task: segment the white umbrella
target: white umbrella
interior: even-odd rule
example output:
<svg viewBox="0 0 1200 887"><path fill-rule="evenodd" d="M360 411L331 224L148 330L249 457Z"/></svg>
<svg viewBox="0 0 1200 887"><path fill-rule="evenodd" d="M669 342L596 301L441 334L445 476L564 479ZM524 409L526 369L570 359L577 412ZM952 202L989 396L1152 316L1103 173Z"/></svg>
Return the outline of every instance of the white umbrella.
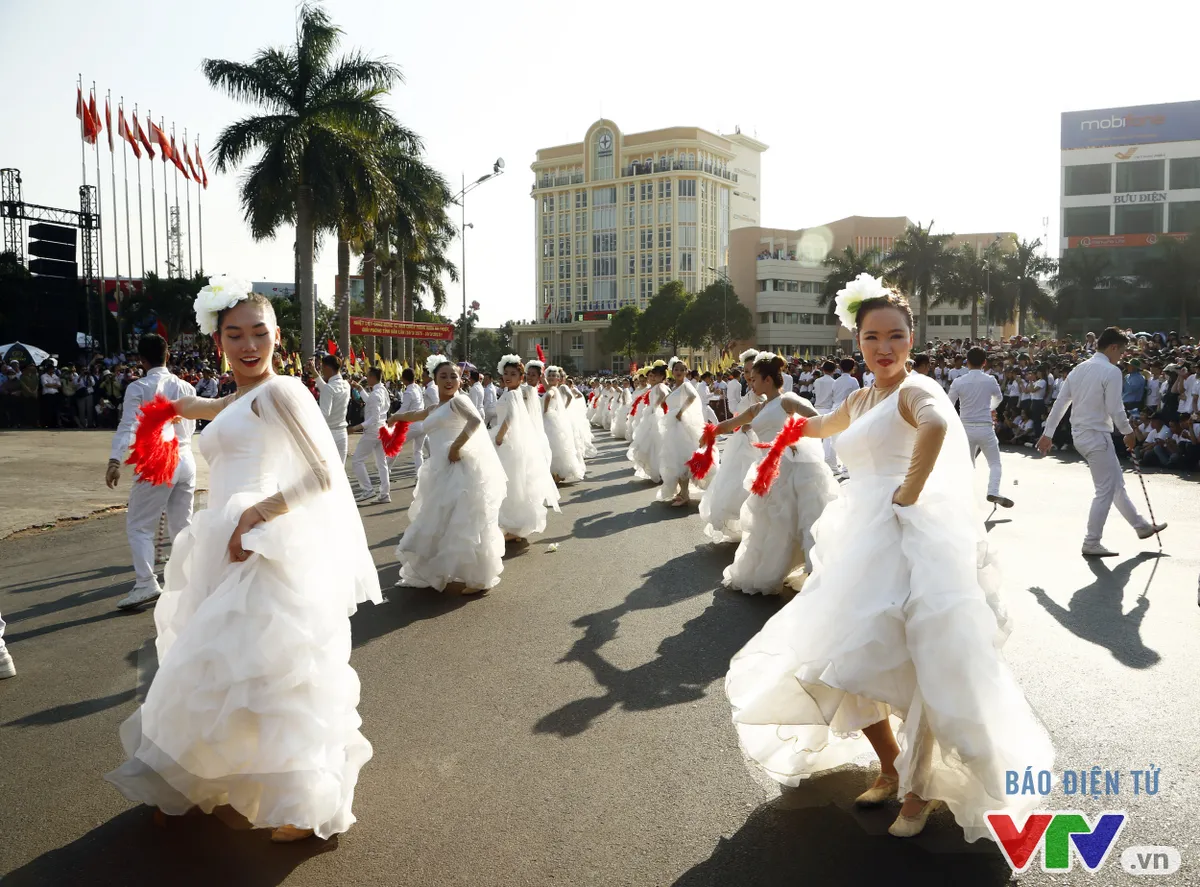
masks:
<svg viewBox="0 0 1200 887"><path fill-rule="evenodd" d="M18 342L0 345L0 360L7 362L11 359L16 359L24 361L26 357L35 364L40 365L50 357L49 353L37 347ZM10 352L15 351L10 358Z"/></svg>

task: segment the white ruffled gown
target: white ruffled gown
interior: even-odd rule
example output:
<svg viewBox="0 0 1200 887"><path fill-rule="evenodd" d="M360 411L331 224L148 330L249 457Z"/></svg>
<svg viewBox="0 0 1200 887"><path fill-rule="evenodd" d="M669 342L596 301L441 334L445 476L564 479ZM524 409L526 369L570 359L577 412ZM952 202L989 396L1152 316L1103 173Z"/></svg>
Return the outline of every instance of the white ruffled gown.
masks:
<svg viewBox="0 0 1200 887"><path fill-rule="evenodd" d="M816 525L811 575L800 592L732 659L725 685L742 748L775 780L793 786L809 775L872 753L860 730L891 715L902 719L899 792L944 800L970 842L990 835L983 817L987 811L1011 812L1018 820L1045 801L1042 797L1005 794L1005 770L1052 769L1052 743L999 650L1010 628L998 595L999 578L973 498L973 476L963 427L938 383L914 373L905 381L934 392L948 428L936 465L915 505L901 508L890 501L909 468L916 431L899 415L895 392L852 423L840 437L837 451L852 473L841 497L830 504Z"/></svg>
<svg viewBox="0 0 1200 887"><path fill-rule="evenodd" d="M576 450L581 461L592 458L598 455L598 451L595 445L591 424L587 417L585 399L582 394L576 391L571 391L572 398L567 408L568 415L571 419L575 438Z"/></svg>
<svg viewBox="0 0 1200 887"><path fill-rule="evenodd" d="M564 399L557 387L548 387L542 399L544 411L544 426L550 449L552 474L563 483L573 483L582 480L586 469L581 455L577 447L576 432L573 420L564 403Z"/></svg>
<svg viewBox="0 0 1200 887"><path fill-rule="evenodd" d="M686 379L671 392L665 401L669 412L662 418L663 437L659 455L659 470L663 483L656 496L657 501L670 501L681 489L683 482L689 482L689 498L694 496L696 490L704 490L711 482L718 468L721 455L715 446L713 451L714 465L702 480L692 477L687 464L697 450L704 425L703 411L696 387Z"/></svg>
<svg viewBox="0 0 1200 887"><path fill-rule="evenodd" d="M210 467L209 504L176 539L165 572L164 592L154 610L159 665L143 705L121 725L120 734L128 761L104 777L131 800L157 806L170 816L229 804L256 827L311 827L322 839L347 830L356 821L351 809L359 770L373 751L359 730L359 679L349 663L352 642L349 616L362 601L382 602L377 575L341 461L316 402L297 378L275 376L226 406L200 437L199 446ZM249 559L231 563L226 549L243 510L280 492L289 510L242 535Z"/></svg>
<svg viewBox="0 0 1200 887"><path fill-rule="evenodd" d="M659 464L659 456L663 438L662 415L662 404L669 392L663 383L648 388L649 396L648 402L640 404L636 418L636 426L631 444L627 451L627 457L634 465L635 478L651 481L656 484L662 482Z"/></svg>
<svg viewBox="0 0 1200 887"><path fill-rule="evenodd" d="M752 445L759 439L747 425L727 437L721 453L720 464L712 469L711 481L702 496L699 508L700 518L705 521L704 534L715 543L737 542L742 538L741 511L749 492L745 482L747 471L758 463L762 453ZM741 414L758 402L759 398L749 386L738 405L737 414Z"/></svg>
<svg viewBox="0 0 1200 887"><path fill-rule="evenodd" d="M839 497L838 484L826 463L820 441L803 437L791 448L783 450L778 476L765 496L758 496L750 491L767 450L751 447L755 460L743 475L743 488L746 494L738 522L742 533L733 563L724 570L723 585L750 594L779 594L785 585L795 588L801 585L805 575L803 571L813 543L813 528L828 504ZM751 423L752 434L764 444L771 444L789 418L783 407L785 399L802 402L796 394L782 394L764 405Z"/></svg>
<svg viewBox="0 0 1200 887"><path fill-rule="evenodd" d="M522 392L518 390L504 390L498 399L496 420L490 434L494 443L501 428L505 429L504 437L496 452L507 479L506 492L498 513L498 521L501 531L523 538L545 531L548 506L559 512L559 493L550 473L549 466L543 457Z"/></svg>
<svg viewBox="0 0 1200 887"><path fill-rule="evenodd" d="M630 404L630 393L628 388L622 387L614 396L611 405L613 420L610 433L613 438L620 440L626 439L628 428Z"/></svg>
<svg viewBox="0 0 1200 887"><path fill-rule="evenodd" d="M477 410L466 395L461 392L434 408L423 422L431 454L418 471L413 501L408 510L409 523L395 551L401 565L399 585L444 590L447 585L460 582L473 589L491 589L499 583L505 546L497 518L507 490L506 474ZM472 418L481 423L463 446L457 463L449 460L449 448Z"/></svg>

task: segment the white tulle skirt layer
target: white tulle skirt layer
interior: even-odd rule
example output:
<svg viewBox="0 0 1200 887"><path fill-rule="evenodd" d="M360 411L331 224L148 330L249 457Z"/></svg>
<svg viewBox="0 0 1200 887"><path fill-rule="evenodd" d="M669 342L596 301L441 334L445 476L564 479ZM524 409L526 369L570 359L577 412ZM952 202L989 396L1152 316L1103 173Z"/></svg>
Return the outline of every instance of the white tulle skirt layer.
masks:
<svg viewBox="0 0 1200 887"><path fill-rule="evenodd" d="M682 413L682 419L678 419L675 413L665 416L662 422L662 441L659 453L659 473L664 484L655 497L660 501L670 500L681 490L684 483L688 483L689 498L694 498L710 484L719 467L720 455L718 449L714 448L714 464L703 480L697 480L691 476L687 463L697 450L704 424L700 407L694 406Z"/></svg>
<svg viewBox="0 0 1200 887"><path fill-rule="evenodd" d="M551 452L551 470L553 475L563 482L571 483L581 480L586 472L582 456L577 448L575 427L571 418L564 410L555 408L545 413L544 425Z"/></svg>
<svg viewBox="0 0 1200 887"><path fill-rule="evenodd" d="M240 513L262 496L239 493L221 510L203 510L177 539L167 568L165 589L155 608L159 666L143 706L121 726L120 737L129 760L105 777L129 799L156 806L173 816L196 806L209 813L215 806L231 805L256 827L294 826L314 829L321 838L345 831L355 820L351 810L358 773L373 751L360 732L358 677L349 664L351 637L346 600L329 593L331 573L339 566L320 542L321 525L308 514L285 514L243 535L243 544L252 555L242 563L229 563L225 551Z"/></svg>
<svg viewBox="0 0 1200 887"><path fill-rule="evenodd" d="M534 447L536 442L530 440L526 446L517 446L510 440L495 449L507 480L506 492L498 513L498 523L501 531L523 538L545 531L548 505L558 511L559 494L540 454ZM498 427L491 432L494 441Z"/></svg>
<svg viewBox="0 0 1200 887"><path fill-rule="evenodd" d="M1042 799L1004 794L1005 770L1049 769L1053 762L1052 744L999 651L1009 627L997 593L999 574L977 535L978 518L932 493L910 508L893 507L890 499L903 477L855 476L816 524L810 576L800 592L732 660L725 686L742 746L776 781L793 786L809 775L871 752L860 730L891 715L901 719L900 791L945 801L970 842L988 836L984 813L994 810L1024 815Z"/></svg>
<svg viewBox="0 0 1200 887"><path fill-rule="evenodd" d="M839 497L838 484L823 459L823 450L819 441L803 439L797 443L795 452L786 449L780 463L780 472L765 497L749 492L766 451L751 447L757 458L744 474L743 489L746 494L739 517L742 534L733 562L724 572L723 585L751 594L779 594L786 586L798 589L807 576L806 558L813 545L813 528L829 504Z"/></svg>
<svg viewBox="0 0 1200 887"><path fill-rule="evenodd" d="M614 418L610 430L611 435L617 439L629 439L629 413L630 405L626 402L616 401L613 407L613 414Z"/></svg>
<svg viewBox="0 0 1200 887"><path fill-rule="evenodd" d="M580 460L594 458L598 453L594 443L591 425L586 415L586 407L582 398L575 398L567 409L568 415L571 420L575 439L575 447Z"/></svg>
<svg viewBox="0 0 1200 887"><path fill-rule="evenodd" d="M634 465L635 478L659 483L663 480L660 471L660 453L663 436L663 430L660 415L651 411L648 405L642 404L636 417L637 423L630 446L627 451L627 457Z"/></svg>
<svg viewBox="0 0 1200 887"><path fill-rule="evenodd" d="M459 462L450 463L444 451L435 454L419 469L413 501L408 512L409 524L395 552L401 564L400 583L404 586L433 588L442 592L448 584L460 582L473 589L489 589L498 585L503 568L504 540L499 525L499 513L506 494L507 480L496 455L484 460L478 446L492 447L492 442L482 435L477 435L461 450Z"/></svg>
<svg viewBox="0 0 1200 887"><path fill-rule="evenodd" d="M701 499L699 514L705 525L704 534L715 543L737 542L742 538L741 509L749 493L745 480L747 472L760 460L761 452L752 445L757 439L753 432L738 430L728 437L721 452L719 465L710 470L710 482Z"/></svg>

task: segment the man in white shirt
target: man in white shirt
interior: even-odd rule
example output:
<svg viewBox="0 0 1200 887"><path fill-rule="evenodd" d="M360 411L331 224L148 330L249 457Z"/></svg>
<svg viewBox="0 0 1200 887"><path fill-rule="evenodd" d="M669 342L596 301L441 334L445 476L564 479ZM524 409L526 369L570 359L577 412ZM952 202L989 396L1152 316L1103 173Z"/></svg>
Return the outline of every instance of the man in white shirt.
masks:
<svg viewBox="0 0 1200 887"><path fill-rule="evenodd" d="M833 391L833 404L832 409L837 410L852 392L859 390L861 386L853 374L856 368L856 362L851 358L843 358L840 362L841 375L834 380Z"/></svg>
<svg viewBox="0 0 1200 887"><path fill-rule="evenodd" d="M999 445L994 426L993 412L1002 400L1001 390L995 378L982 371L987 357L982 348L974 347L967 352L968 371L955 378L950 387L949 396L952 403L959 402L960 417L965 430L973 463L980 451L984 452L989 468L988 501L1010 509L1014 504L1012 500L1000 495L1002 472Z"/></svg>
<svg viewBox="0 0 1200 887"><path fill-rule="evenodd" d="M430 409L439 405L440 397L436 384L428 372L423 372L423 391L424 409Z"/></svg>
<svg viewBox="0 0 1200 887"><path fill-rule="evenodd" d="M741 385L741 381L736 370L730 370L730 377L726 383L726 405L729 417L732 417L738 413L740 404L743 396Z"/></svg>
<svg viewBox="0 0 1200 887"><path fill-rule="evenodd" d="M419 411L425 409L424 390L415 380L415 375L412 369L406 367L402 372L402 381L405 387L402 395L400 407L398 411L402 413ZM411 443L414 471L419 470L423 463L423 447L426 436L423 429L423 422L412 423L409 429L408 438Z"/></svg>
<svg viewBox="0 0 1200 887"><path fill-rule="evenodd" d="M200 397L214 399L218 397L218 385L213 369L204 369L202 378L195 385L196 395Z"/></svg>
<svg viewBox="0 0 1200 887"><path fill-rule="evenodd" d="M1128 340L1124 333L1112 326L1101 333L1094 355L1071 370L1065 380L1036 447L1043 456L1049 452L1055 429L1069 406L1072 410L1071 427L1074 448L1088 463L1095 490L1082 549L1082 555L1104 557L1117 555L1101 545L1101 538L1110 507L1115 505L1119 513L1137 532L1139 538L1146 539L1166 528L1166 524L1153 525L1140 515L1125 490L1123 477L1112 440L1114 424L1125 437L1125 445L1132 451L1136 443L1136 437L1125 413L1121 397L1123 378L1116 364L1124 352Z"/></svg>
<svg viewBox="0 0 1200 887"><path fill-rule="evenodd" d="M495 421L497 414L497 408L498 392L490 373L484 372L482 375L482 379L484 395L483 408L483 413L487 427L491 427Z"/></svg>
<svg viewBox="0 0 1200 887"><path fill-rule="evenodd" d="M814 406L822 416L832 411L833 406L834 386L836 381L835 376L837 365L832 361L825 361L821 367L821 375L813 380L813 388Z"/></svg>
<svg viewBox="0 0 1200 887"><path fill-rule="evenodd" d="M713 398L709 384L712 378L712 373L705 372L701 378L697 387L698 395L698 399L701 406L703 415L706 423L717 424L717 418L712 406L712 402Z"/></svg>
<svg viewBox="0 0 1200 887"><path fill-rule="evenodd" d="M367 377L370 388L367 393L362 424L348 430L361 431L362 435L356 447L352 462L359 489L356 500L364 505L373 499L375 504L390 503L390 481L388 465L382 442L379 438L379 430L385 425L390 405L390 395L383 383L381 370L373 365L368 371ZM366 463L373 455L379 480L379 489L377 497L368 473Z"/></svg>
<svg viewBox="0 0 1200 887"><path fill-rule="evenodd" d="M192 420L179 419L171 426L178 441L179 460L172 483L158 486L137 479L131 487L127 512L127 532L136 579L132 592L116 604L119 609L132 609L156 600L163 593L154 571L155 557L155 539L161 516L166 511L171 541L190 524L192 518L196 468L190 444L195 424ZM165 366L169 357L166 340L155 334L147 334L139 340L139 353L145 376L129 383L124 394L122 416L113 439L106 475L106 485L114 490L120 478L121 466L133 441L139 408L160 393L172 401L196 394L192 385L170 373Z"/></svg>
<svg viewBox="0 0 1200 887"><path fill-rule="evenodd" d="M319 371L314 372L314 381L319 393L319 406L334 440L343 469L348 449L347 412L351 395L350 385L340 374L341 359L334 355L325 355L322 359ZM310 361L311 369L316 370L315 359Z"/></svg>
<svg viewBox="0 0 1200 887"><path fill-rule="evenodd" d="M794 390L794 379L791 373L791 367L789 364L785 369L782 375L783 384L782 393L792 393Z"/></svg>
<svg viewBox="0 0 1200 887"><path fill-rule="evenodd" d="M485 395L483 386L481 380L481 375L478 370L472 368L469 373L471 384L468 393L469 398L481 416L483 414Z"/></svg>

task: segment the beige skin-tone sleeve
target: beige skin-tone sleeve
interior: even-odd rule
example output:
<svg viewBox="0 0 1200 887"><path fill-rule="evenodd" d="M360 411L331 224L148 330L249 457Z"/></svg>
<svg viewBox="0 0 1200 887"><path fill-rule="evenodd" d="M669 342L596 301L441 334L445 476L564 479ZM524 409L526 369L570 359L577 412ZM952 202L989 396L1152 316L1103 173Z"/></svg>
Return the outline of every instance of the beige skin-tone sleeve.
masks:
<svg viewBox="0 0 1200 887"><path fill-rule="evenodd" d="M219 413L235 399L236 393L218 399L186 396L175 401L176 410L179 416L185 419L210 421L216 418Z"/></svg>
<svg viewBox="0 0 1200 887"><path fill-rule="evenodd" d="M918 499L938 457L947 432L947 425L937 408L933 394L915 386L908 386L899 391L898 407L901 417L915 428L917 432L908 471L893 500L897 505L906 506L914 504Z"/></svg>
<svg viewBox="0 0 1200 887"><path fill-rule="evenodd" d="M846 430L849 426L852 418L851 405L861 399L869 393L872 389L862 389L854 392L835 410L829 414L813 416L809 418L804 430L804 437L822 439L836 435Z"/></svg>

